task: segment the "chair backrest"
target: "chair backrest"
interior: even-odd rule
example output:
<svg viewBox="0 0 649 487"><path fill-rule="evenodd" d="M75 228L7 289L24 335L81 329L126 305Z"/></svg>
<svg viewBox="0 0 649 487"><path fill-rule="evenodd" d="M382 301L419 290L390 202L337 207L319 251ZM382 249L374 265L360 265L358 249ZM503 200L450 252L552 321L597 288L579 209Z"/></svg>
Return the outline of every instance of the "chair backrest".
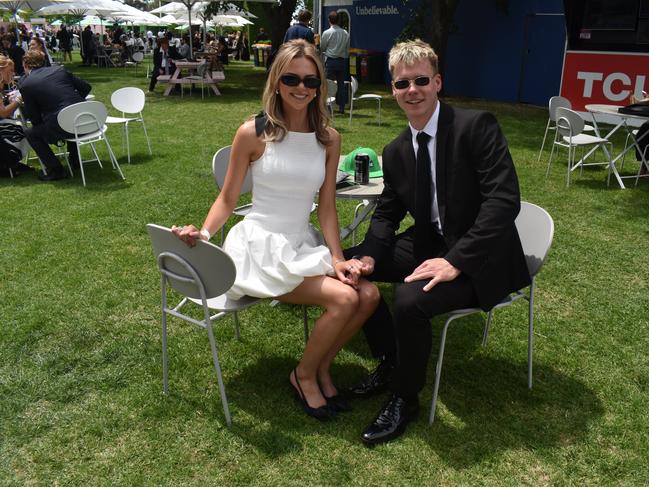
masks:
<svg viewBox="0 0 649 487"><path fill-rule="evenodd" d="M572 109L571 102L567 98L560 96L552 96L549 101L549 119L555 122L557 121L556 112L557 108L565 108Z"/></svg>
<svg viewBox="0 0 649 487"><path fill-rule="evenodd" d="M351 76L351 87L352 97L355 96L356 93L358 89L358 83L357 79L353 76Z"/></svg>
<svg viewBox="0 0 649 487"><path fill-rule="evenodd" d="M139 113L143 110L145 102L145 93L140 88L132 87L124 87L113 92L111 96L111 103L114 108L124 113Z"/></svg>
<svg viewBox="0 0 649 487"><path fill-rule="evenodd" d="M327 84L328 98L332 98L336 96L337 90L337 85L336 81L328 79L326 80Z"/></svg>
<svg viewBox="0 0 649 487"><path fill-rule="evenodd" d="M137 51L132 54L132 60L137 63L139 63L143 61L144 57L144 53L141 51Z"/></svg>
<svg viewBox="0 0 649 487"><path fill-rule="evenodd" d="M213 157L212 166L213 177L218 188L222 190L229 163L231 148L231 144L218 150ZM240 195L241 195L251 192L253 187L251 171L249 169L247 172L240 190Z"/></svg>
<svg viewBox="0 0 649 487"><path fill-rule="evenodd" d="M539 272L545 260L553 240L554 227L554 223L552 218L546 210L534 204L522 201L521 208L515 222L527 263L529 273L533 277Z"/></svg>
<svg viewBox="0 0 649 487"><path fill-rule="evenodd" d="M207 299L219 296L226 292L233 285L236 275L236 268L231 258L220 248L208 242L201 240L197 241L195 247L190 247L173 234L170 228L148 223L147 228L158 264L161 273L166 275L171 286L177 291L185 296L197 299L201 299L200 282L204 288Z"/></svg>
<svg viewBox="0 0 649 487"><path fill-rule="evenodd" d="M558 133L564 136L572 137L581 133L584 128L584 121L579 114L572 110L567 108L559 107L556 111L556 121Z"/></svg>
<svg viewBox="0 0 649 487"><path fill-rule="evenodd" d="M102 130L107 116L107 111L105 105L98 101L83 101L66 107L59 112L57 118L60 127L67 132L78 135L82 135Z"/></svg>

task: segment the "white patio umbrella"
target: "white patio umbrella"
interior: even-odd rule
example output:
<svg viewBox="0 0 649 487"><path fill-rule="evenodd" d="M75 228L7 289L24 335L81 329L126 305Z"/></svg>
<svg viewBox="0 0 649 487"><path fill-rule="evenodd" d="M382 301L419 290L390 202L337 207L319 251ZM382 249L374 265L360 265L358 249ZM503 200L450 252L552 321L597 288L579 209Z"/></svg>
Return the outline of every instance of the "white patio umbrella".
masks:
<svg viewBox="0 0 649 487"><path fill-rule="evenodd" d="M16 32L17 40L20 39L17 24L18 26L18 10L27 10L25 9L37 10L49 5L60 3L66 3L70 0L0 0L0 10L6 10L10 12L16 24Z"/></svg>

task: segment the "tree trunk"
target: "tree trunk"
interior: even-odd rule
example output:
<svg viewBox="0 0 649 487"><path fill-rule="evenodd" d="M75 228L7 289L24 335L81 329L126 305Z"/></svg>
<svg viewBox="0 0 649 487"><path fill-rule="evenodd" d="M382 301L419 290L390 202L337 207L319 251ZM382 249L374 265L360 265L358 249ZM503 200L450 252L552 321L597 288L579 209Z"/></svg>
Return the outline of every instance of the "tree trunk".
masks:
<svg viewBox="0 0 649 487"><path fill-rule="evenodd" d="M298 0L283 0L280 5L264 3L262 4L263 10L266 14L271 26L270 32L273 51L277 50L283 42L284 36L291 23L292 15L295 9Z"/></svg>

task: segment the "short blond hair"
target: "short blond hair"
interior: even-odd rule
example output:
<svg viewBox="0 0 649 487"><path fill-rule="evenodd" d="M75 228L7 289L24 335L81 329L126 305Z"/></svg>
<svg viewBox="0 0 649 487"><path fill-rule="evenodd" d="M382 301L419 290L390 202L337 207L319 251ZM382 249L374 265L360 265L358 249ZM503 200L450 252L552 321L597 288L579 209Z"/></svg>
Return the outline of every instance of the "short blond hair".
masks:
<svg viewBox="0 0 649 487"><path fill-rule="evenodd" d="M438 57L433 48L427 43L419 39L397 43L389 52L389 68L391 75L394 75L394 70L398 64L412 65L421 60L428 60L433 68L434 74L438 74Z"/></svg>

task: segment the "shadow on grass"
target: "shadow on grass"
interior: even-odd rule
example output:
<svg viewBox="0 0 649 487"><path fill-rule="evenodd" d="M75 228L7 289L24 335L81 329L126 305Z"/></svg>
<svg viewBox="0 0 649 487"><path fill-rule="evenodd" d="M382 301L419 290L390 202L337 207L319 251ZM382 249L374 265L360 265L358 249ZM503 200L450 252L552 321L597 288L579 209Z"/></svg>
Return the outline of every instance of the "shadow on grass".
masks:
<svg viewBox="0 0 649 487"><path fill-rule="evenodd" d="M445 360L435 421L431 428L427 426L432 387L429 382L422 406L420 424L409 434L423 434L430 446L442 460L456 468L468 468L505 451L524 449L535 450L579 444L583 440L590 425L603 415L603 407L597 395L582 382L543 365L534 367L534 388L528 391L526 381L526 363L514 364L508 361L483 356L465 357L460 354L456 359Z"/></svg>

